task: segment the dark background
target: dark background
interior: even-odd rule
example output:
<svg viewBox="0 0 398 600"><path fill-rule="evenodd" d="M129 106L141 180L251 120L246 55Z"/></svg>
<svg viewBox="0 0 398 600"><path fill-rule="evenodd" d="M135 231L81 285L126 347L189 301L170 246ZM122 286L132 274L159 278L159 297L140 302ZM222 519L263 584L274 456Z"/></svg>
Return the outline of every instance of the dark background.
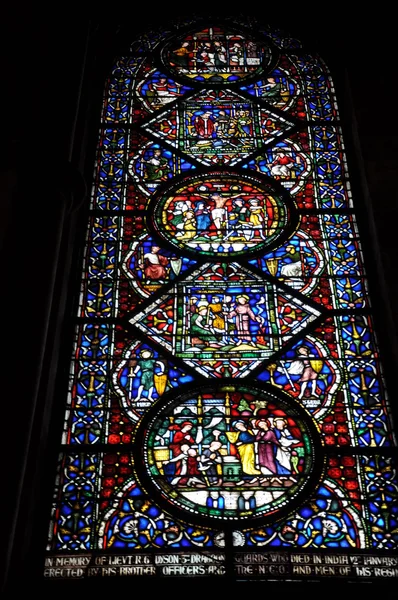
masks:
<svg viewBox="0 0 398 600"><path fill-rule="evenodd" d="M1 193L2 317L3 374L1 467L2 471L3 532L4 572L10 567L7 591L14 592L25 577L30 577L34 588L35 575L41 573L56 455L51 450L59 442L67 365L71 346L69 321L75 313L75 293L88 197L84 195L85 183L89 190L95 140L93 125L99 117L103 80L110 65L138 32L163 25L167 19L191 13L170 5L132 7L118 2L103 14L98 9L91 15L83 8L57 6L57 13L47 13L42 7L18 5L5 21L9 41L3 67L3 99L0 186ZM322 3L322 9L298 3L269 9L267 5L247 13L290 33L323 56L334 77L345 134L356 209L358 213L377 331L393 410L395 414L395 374L398 367L397 351L398 313L397 185L398 145L396 39L394 16L384 4L373 5L371 14L365 5L359 5L354 13L348 12L348 4ZM202 16L211 8L216 18L227 14L227 8L203 7Z"/></svg>

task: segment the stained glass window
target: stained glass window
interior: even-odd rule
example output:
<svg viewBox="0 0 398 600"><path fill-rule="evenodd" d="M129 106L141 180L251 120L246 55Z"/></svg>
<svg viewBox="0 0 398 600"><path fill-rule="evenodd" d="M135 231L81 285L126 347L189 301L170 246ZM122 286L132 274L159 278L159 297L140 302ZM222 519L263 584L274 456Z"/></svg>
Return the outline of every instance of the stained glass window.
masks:
<svg viewBox="0 0 398 600"><path fill-rule="evenodd" d="M361 201L353 202L343 138L332 78L321 57L302 48L300 42L277 30L231 19L214 24L201 19L143 35L116 61L106 82L99 132L67 400L44 576L65 579L115 576L156 577L210 577L216 580L322 580L331 576L346 581L369 581L398 576L398 484L393 455L395 444L355 215Z"/></svg>

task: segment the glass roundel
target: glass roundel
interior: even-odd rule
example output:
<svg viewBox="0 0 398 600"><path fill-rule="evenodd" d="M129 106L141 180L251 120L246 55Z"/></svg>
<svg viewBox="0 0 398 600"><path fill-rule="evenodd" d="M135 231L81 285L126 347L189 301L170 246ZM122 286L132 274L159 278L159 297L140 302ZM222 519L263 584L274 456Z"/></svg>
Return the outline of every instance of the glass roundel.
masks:
<svg viewBox="0 0 398 600"><path fill-rule="evenodd" d="M229 29L216 27L208 27L189 33L170 44L164 54L164 62L174 73L184 78L202 83L230 84L236 81L241 81L255 74L265 67L269 66L271 59L271 53L269 47L259 43L234 28Z"/></svg>
<svg viewBox="0 0 398 600"><path fill-rule="evenodd" d="M252 176L246 178L242 175L213 172L208 175L201 175L190 177L166 190L155 200L154 215L155 227L158 234L177 248L188 252L220 257L240 255L259 251L272 246L292 227L293 221L292 211L280 193L270 186Z"/></svg>
<svg viewBox="0 0 398 600"><path fill-rule="evenodd" d="M142 443L147 483L173 505L207 519L231 520L245 518L273 516L302 494L315 467L315 454L316 436L301 409L272 393L246 386L228 385L210 389L198 389L181 395L163 405L149 423L143 426Z"/></svg>

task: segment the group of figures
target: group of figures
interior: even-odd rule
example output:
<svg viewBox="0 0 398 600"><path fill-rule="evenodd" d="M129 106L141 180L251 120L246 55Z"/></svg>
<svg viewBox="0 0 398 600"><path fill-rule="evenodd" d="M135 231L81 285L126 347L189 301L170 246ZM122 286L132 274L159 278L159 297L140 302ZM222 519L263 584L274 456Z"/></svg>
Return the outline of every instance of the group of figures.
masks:
<svg viewBox="0 0 398 600"><path fill-rule="evenodd" d="M147 468L151 470L153 485L179 506L207 515L215 515L226 518L272 512L276 506L281 506L305 487L307 479L314 466L314 460L310 448L311 432L297 409L290 406L271 392L253 388L229 385L228 390L223 386L217 390L204 388L182 394L178 402L172 400L165 402L151 422L146 425L142 444L148 448L146 456Z"/></svg>
<svg viewBox="0 0 398 600"><path fill-rule="evenodd" d="M251 328L251 323L257 324L255 331L265 323L265 319L258 314L258 307L256 315L251 306L249 294L241 293L233 297L229 295L212 295L209 302L205 294L191 297L191 301L189 309L190 315L190 333L192 346L201 348L205 347L216 349L230 345L238 347L247 346L252 349L257 347L253 339L254 332Z"/></svg>
<svg viewBox="0 0 398 600"><path fill-rule="evenodd" d="M168 219L166 228L173 233L176 241L182 241L211 242L216 240L241 242L252 245L267 239L270 233L274 233L272 200L268 196L239 194L233 195L215 192L205 195L196 193L193 199L187 197L183 199L171 200L166 208Z"/></svg>
<svg viewBox="0 0 398 600"><path fill-rule="evenodd" d="M197 442L198 435L194 438L192 421L187 420L179 424L170 425L167 432L168 446L171 457L162 461L161 470L172 486L202 487L221 486L251 486L255 485L266 486L289 487L296 482L300 472L299 466L300 458L303 454L303 443L290 432L287 419L283 417L251 419L251 421L241 420L233 421L230 430L224 432L226 443L221 442L222 433L218 430L212 429L213 439L206 445Z"/></svg>
<svg viewBox="0 0 398 600"><path fill-rule="evenodd" d="M242 138L249 138L253 137L253 118L250 105L243 105L240 107L225 107L219 108L216 105L197 110L192 114L187 110L187 128L190 137L196 138L195 145L202 147L212 140L214 148L222 145L222 140L228 140L236 146L239 146Z"/></svg>
<svg viewBox="0 0 398 600"><path fill-rule="evenodd" d="M259 67L263 54L263 49L251 40L246 40L240 36L228 35L220 37L216 31L211 29L200 32L191 38L181 42L178 46L169 51L169 63L182 73L192 72L197 73L244 73Z"/></svg>

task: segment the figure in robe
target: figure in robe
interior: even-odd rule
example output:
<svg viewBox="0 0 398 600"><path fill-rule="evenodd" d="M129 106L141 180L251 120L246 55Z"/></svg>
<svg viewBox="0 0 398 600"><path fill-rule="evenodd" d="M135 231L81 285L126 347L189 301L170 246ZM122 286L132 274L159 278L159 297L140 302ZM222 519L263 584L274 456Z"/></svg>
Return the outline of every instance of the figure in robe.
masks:
<svg viewBox="0 0 398 600"><path fill-rule="evenodd" d="M252 133L251 123L252 125L252 119L249 111L242 109L236 113L235 120L234 118L236 129L236 136L245 138L250 136Z"/></svg>
<svg viewBox="0 0 398 600"><path fill-rule="evenodd" d="M266 79L267 83L260 87L262 96L269 98L274 98L279 100L281 96L281 83L276 82L275 78L270 77Z"/></svg>
<svg viewBox="0 0 398 600"><path fill-rule="evenodd" d="M226 49L222 44L220 41L215 41L214 44L214 63L216 68L219 69L225 69L227 65L227 54Z"/></svg>
<svg viewBox="0 0 398 600"><path fill-rule="evenodd" d="M177 234L183 235L184 226L186 213L193 210L192 207L192 202L189 200L179 200L174 203L173 209L168 209L167 213L168 212L172 214L172 219L171 217L170 223L178 230Z"/></svg>
<svg viewBox="0 0 398 600"><path fill-rule="evenodd" d="M143 257L144 263L139 265L143 270L147 281L156 281L161 282L165 280L167 276L166 268L169 263L168 258L160 254L159 255L160 247L154 245L151 248L151 252L145 253Z"/></svg>
<svg viewBox="0 0 398 600"><path fill-rule="evenodd" d="M233 240L238 239L247 241L253 237L252 225L248 223L248 219L249 211L242 197L238 197L233 201L231 213L229 215L229 238Z"/></svg>
<svg viewBox="0 0 398 600"><path fill-rule="evenodd" d="M235 431L226 432L227 439L236 446L240 460L244 477L237 485L248 483L253 484L258 482L258 475L261 475L261 471L258 470L255 465L255 451L254 447L255 437L254 433L248 428L245 422L240 420L235 422L231 425Z"/></svg>
<svg viewBox="0 0 398 600"><path fill-rule="evenodd" d="M300 289L304 285L302 260L300 252L293 244L289 244L286 248L290 262L281 266L281 276L285 277L290 279L289 284L295 289Z"/></svg>
<svg viewBox="0 0 398 600"><path fill-rule="evenodd" d="M196 229L198 234L203 232L207 232L210 226L211 222L210 211L208 207L205 202L201 201L197 201L195 204L195 209Z"/></svg>
<svg viewBox="0 0 398 600"><path fill-rule="evenodd" d="M192 431L193 425L190 421L185 421L181 424L174 424L169 426L169 431L173 432L172 440L169 447L174 457L181 453L181 445L184 443L191 445L195 443L195 441L190 432Z"/></svg>
<svg viewBox="0 0 398 600"><path fill-rule="evenodd" d="M236 42L231 45L230 50L230 57L229 59L231 71L237 71L242 69L243 63L243 49L239 43Z"/></svg>
<svg viewBox="0 0 398 600"><path fill-rule="evenodd" d="M223 310L223 305L220 296L214 295L211 301L208 306L209 315L212 319L212 326L216 332L225 333L225 318Z"/></svg>
<svg viewBox="0 0 398 600"><path fill-rule="evenodd" d="M190 328L191 339L193 345L213 346L217 346L218 342L214 330L208 322L208 310L207 306L201 306L197 308L197 312L193 312L191 317Z"/></svg>
<svg viewBox="0 0 398 600"><path fill-rule="evenodd" d="M158 77L160 78L153 81L148 84L148 90L146 94L149 102L152 106L162 106L176 99L180 94L179 90L181 86L177 83L173 84L169 83L166 77Z"/></svg>
<svg viewBox="0 0 398 600"><path fill-rule="evenodd" d="M300 440L294 438L287 427L287 422L285 418L281 417L278 417L273 420L275 436L278 441L278 446L276 452L275 461L276 459L277 473L280 475L292 475L292 447L300 443Z"/></svg>
<svg viewBox="0 0 398 600"><path fill-rule="evenodd" d="M262 474L265 475L275 475L277 472L277 468L275 458L276 453L279 443L275 434L271 427L271 422L267 419L260 419L255 422L255 427L258 431L256 435L256 440L258 444L258 464ZM260 479L260 483L267 482L265 478Z"/></svg>
<svg viewBox="0 0 398 600"><path fill-rule="evenodd" d="M187 69L189 65L189 57L190 53L188 49L189 42L183 42L180 47L172 51L173 57L171 57L171 61L173 62L175 66L185 69Z"/></svg>
<svg viewBox="0 0 398 600"><path fill-rule="evenodd" d="M208 59L207 53L204 44L200 44L197 49L196 52L195 58L196 64L196 70L200 72L201 71L205 70L205 66Z"/></svg>
<svg viewBox="0 0 398 600"><path fill-rule="evenodd" d="M266 225L264 214L264 210L260 203L259 198L253 198L249 200L249 210L250 214L249 219L249 223L253 231L254 237L257 232L261 239L266 239L265 231Z"/></svg>
<svg viewBox="0 0 398 600"><path fill-rule="evenodd" d="M240 295L236 296L236 305L233 310L229 312L228 319L235 318L236 334L240 344L247 343L252 345L252 338L250 330L250 319L259 323L262 323L262 318L254 314L249 304L249 298L245 293Z"/></svg>
<svg viewBox="0 0 398 600"><path fill-rule="evenodd" d="M173 475L175 483L173 485L179 482L181 477L187 473L188 450L195 442L195 441L191 434L193 424L189 421L185 421L180 424L173 424L168 427L170 438L169 448L172 454L172 459L163 462L164 466L169 464L174 465Z"/></svg>
<svg viewBox="0 0 398 600"><path fill-rule="evenodd" d="M280 176L287 177L291 177L291 168L296 164L292 157L287 155L283 152L279 151L276 156L276 157L272 163L270 171L271 175L279 178Z"/></svg>
<svg viewBox="0 0 398 600"><path fill-rule="evenodd" d="M228 137L231 126L231 118L227 114L225 110L220 110L216 119L215 124L215 128L218 138L224 138Z"/></svg>
<svg viewBox="0 0 398 600"><path fill-rule="evenodd" d="M150 182L154 181L167 180L168 175L171 171L167 158L162 156L162 150L155 147L152 157L146 161L144 161L145 167L145 172L144 176L146 180Z"/></svg>
<svg viewBox="0 0 398 600"><path fill-rule="evenodd" d="M200 458L200 464L199 468L209 485L221 485L222 481L218 469L222 463L222 457L220 453L220 449L222 445L218 440L214 440L210 443L209 447L204 450Z"/></svg>
<svg viewBox="0 0 398 600"><path fill-rule="evenodd" d="M200 478L200 472L198 469L198 460L197 451L188 444L186 443L181 445L180 452L178 455L169 460L163 461L163 465L167 465L175 463L176 467L175 472L175 476L171 481L171 485L192 486L190 485L205 487Z"/></svg>
<svg viewBox="0 0 398 600"><path fill-rule="evenodd" d="M190 240L196 236L196 222L195 215L193 210L187 210L183 215L183 231L176 232L176 237L180 240Z"/></svg>
<svg viewBox="0 0 398 600"><path fill-rule="evenodd" d="M215 130L215 124L211 116L211 111L206 111L201 115L197 115L194 120L194 128L198 137L202 139L211 139Z"/></svg>

